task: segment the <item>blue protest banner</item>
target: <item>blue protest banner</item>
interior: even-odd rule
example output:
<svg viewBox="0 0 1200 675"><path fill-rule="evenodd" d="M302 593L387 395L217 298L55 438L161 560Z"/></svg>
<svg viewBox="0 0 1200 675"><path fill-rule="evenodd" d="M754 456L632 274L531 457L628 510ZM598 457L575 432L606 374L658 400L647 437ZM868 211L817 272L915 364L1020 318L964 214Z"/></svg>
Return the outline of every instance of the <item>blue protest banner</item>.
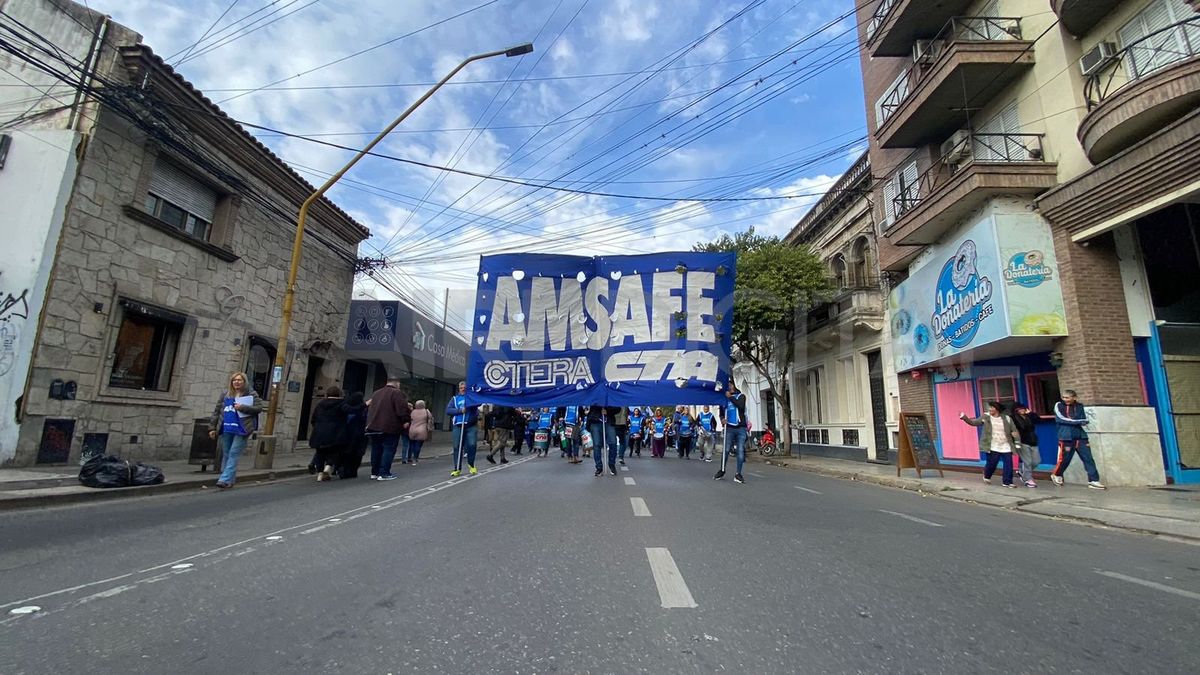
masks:
<svg viewBox="0 0 1200 675"><path fill-rule="evenodd" d="M492 403L513 406L684 404L721 404L729 377L736 255L732 253L667 252L642 255L593 257L541 254L506 254L481 257L467 375L468 399L473 404Z"/></svg>

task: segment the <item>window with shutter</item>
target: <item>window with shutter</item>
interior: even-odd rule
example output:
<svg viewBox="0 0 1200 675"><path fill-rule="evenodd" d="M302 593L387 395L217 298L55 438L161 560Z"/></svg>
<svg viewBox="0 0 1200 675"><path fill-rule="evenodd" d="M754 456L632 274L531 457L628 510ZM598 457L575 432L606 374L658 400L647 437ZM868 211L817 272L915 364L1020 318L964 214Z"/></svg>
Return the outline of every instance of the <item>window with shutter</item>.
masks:
<svg viewBox="0 0 1200 675"><path fill-rule="evenodd" d="M200 239L208 239L218 200L218 193L169 162L160 160L155 163L149 182L146 206L148 212L163 221L175 226Z"/></svg>
<svg viewBox="0 0 1200 675"><path fill-rule="evenodd" d="M1190 15L1190 10L1179 0L1155 0L1117 32L1121 46L1128 49L1128 73L1131 79L1137 79L1168 65L1188 57L1193 50L1189 48L1189 30L1184 28L1167 29L1173 24Z"/></svg>
<svg viewBox="0 0 1200 675"><path fill-rule="evenodd" d="M909 77L910 71L904 70L897 78L885 91L875 105L877 124L881 126L897 109L902 102L906 99L909 93Z"/></svg>
<svg viewBox="0 0 1200 675"><path fill-rule="evenodd" d="M1007 136L1005 134L1020 134L1021 128L1016 102L1014 101L1000 111L987 122L979 127L972 141L972 156L978 161L1024 161L1028 154L1024 149L1019 138Z"/></svg>
<svg viewBox="0 0 1200 675"><path fill-rule="evenodd" d="M906 212L917 204L920 196L919 191L917 166L916 162L911 162L902 169L898 176L900 181L898 186L899 204L901 213Z"/></svg>
<svg viewBox="0 0 1200 675"><path fill-rule="evenodd" d="M895 203L897 192L896 187L897 177L893 176L884 183L883 190L884 195L883 202L884 213L886 218L893 221L897 216ZM885 226L884 231L886 231L889 226Z"/></svg>

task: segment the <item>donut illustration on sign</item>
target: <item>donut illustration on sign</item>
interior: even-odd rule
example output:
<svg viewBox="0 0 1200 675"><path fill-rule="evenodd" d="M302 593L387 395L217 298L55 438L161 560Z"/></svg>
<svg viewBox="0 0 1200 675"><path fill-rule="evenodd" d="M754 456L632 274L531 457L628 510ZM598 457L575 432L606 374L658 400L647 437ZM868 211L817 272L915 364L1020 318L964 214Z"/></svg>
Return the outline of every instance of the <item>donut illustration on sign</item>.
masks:
<svg viewBox="0 0 1200 675"><path fill-rule="evenodd" d="M977 249L973 240L966 240L959 248L955 255L953 264L952 281L956 289L963 290L976 273Z"/></svg>

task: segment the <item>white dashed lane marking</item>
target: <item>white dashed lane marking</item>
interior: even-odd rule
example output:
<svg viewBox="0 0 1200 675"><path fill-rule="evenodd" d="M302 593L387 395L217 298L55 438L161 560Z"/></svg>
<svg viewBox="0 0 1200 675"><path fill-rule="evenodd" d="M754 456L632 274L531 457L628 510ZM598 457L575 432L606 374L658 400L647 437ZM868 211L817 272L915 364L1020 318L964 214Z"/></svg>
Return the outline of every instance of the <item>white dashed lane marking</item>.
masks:
<svg viewBox="0 0 1200 675"><path fill-rule="evenodd" d="M880 509L879 511L888 514L892 515L914 522L933 527L943 527L943 525L938 523L901 513L887 510Z"/></svg>
<svg viewBox="0 0 1200 675"><path fill-rule="evenodd" d="M693 608L697 606L671 554L667 548L646 548L646 552L660 597L662 608Z"/></svg>
<svg viewBox="0 0 1200 675"><path fill-rule="evenodd" d="M624 484L632 486L636 484L635 480L631 477L624 477Z"/></svg>
<svg viewBox="0 0 1200 675"><path fill-rule="evenodd" d="M1200 601L1200 593L1185 590L1152 581L1137 578L1114 572L1101 570L1096 570L1097 574L1154 589L1193 600Z"/></svg>
<svg viewBox="0 0 1200 675"><path fill-rule="evenodd" d="M650 517L651 514L643 498L637 497L631 497L630 499L632 508L635 516Z"/></svg>
<svg viewBox="0 0 1200 675"><path fill-rule="evenodd" d="M807 492L813 494L820 495L824 493L817 491L809 488L798 486L794 486L796 489Z"/></svg>
<svg viewBox="0 0 1200 675"><path fill-rule="evenodd" d="M748 474L757 478L763 478L767 477L763 474L756 472L747 472L750 473Z"/></svg>

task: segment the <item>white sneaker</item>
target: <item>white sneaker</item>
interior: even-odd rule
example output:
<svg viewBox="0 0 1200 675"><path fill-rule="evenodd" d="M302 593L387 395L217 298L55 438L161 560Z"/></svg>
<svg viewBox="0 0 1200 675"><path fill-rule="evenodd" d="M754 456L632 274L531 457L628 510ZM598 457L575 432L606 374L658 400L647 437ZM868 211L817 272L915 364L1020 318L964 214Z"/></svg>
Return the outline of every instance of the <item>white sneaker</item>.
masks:
<svg viewBox="0 0 1200 675"><path fill-rule="evenodd" d="M1057 486L1061 486L1065 483L1063 477L1056 475L1051 474L1051 478L1052 482Z"/></svg>
<svg viewBox="0 0 1200 675"><path fill-rule="evenodd" d="M983 476L982 481L987 484L991 484L992 480L990 479L992 478L984 477Z"/></svg>
<svg viewBox="0 0 1200 675"><path fill-rule="evenodd" d="M373 474L368 478L371 480L378 480L380 476Z"/></svg>
<svg viewBox="0 0 1200 675"><path fill-rule="evenodd" d="M1088 488L1100 490L1105 490L1106 486L1102 482L1098 481L1090 481L1086 484Z"/></svg>

